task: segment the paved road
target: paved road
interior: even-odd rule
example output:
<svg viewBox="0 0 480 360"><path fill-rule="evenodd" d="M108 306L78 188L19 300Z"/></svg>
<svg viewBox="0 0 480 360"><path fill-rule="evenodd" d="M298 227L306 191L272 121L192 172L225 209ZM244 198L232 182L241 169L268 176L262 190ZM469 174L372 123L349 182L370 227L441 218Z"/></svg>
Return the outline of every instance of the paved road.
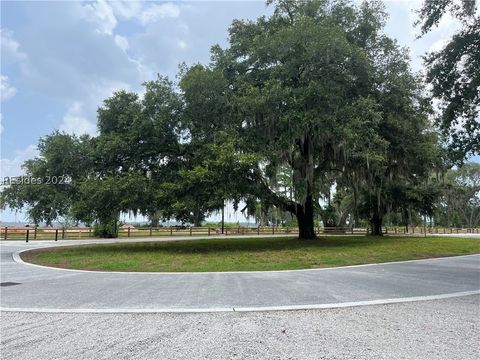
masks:
<svg viewBox="0 0 480 360"><path fill-rule="evenodd" d="M205 273L120 273L86 272L45 268L19 263L13 260L13 255L20 250L46 246L80 243L71 241L53 243L40 242L23 243L5 242L1 244L1 282L15 282L20 284L2 287L1 310L33 311L103 312L216 311L265 310L275 308L315 308L428 299L444 294L465 294L480 293L480 255L476 255L374 265L368 265L342 268L271 272Z"/></svg>

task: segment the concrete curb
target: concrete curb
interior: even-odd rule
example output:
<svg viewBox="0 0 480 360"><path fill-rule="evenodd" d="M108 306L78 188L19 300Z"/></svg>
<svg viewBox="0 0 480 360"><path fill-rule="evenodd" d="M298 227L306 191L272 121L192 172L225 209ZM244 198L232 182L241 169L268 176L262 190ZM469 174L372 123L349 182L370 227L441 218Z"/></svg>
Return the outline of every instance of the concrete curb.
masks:
<svg viewBox="0 0 480 360"><path fill-rule="evenodd" d="M285 306L244 307L206 308L163 308L158 309L154 308L145 309L125 308L121 308L117 309L113 308L93 309L83 308L72 309L66 308L9 308L1 307L0 312L20 312L43 313L77 313L100 314L124 314L131 313L135 314L142 313L199 313L234 312L254 312L287 311L312 310L342 308L351 307L400 303L437 300L474 295L480 295L480 289L473 291L469 291L434 295L399 298L381 299L365 301L338 303Z"/></svg>
<svg viewBox="0 0 480 360"><path fill-rule="evenodd" d="M24 261L20 255L21 253L43 248L47 248L49 247L39 246L38 248L22 249L12 254L13 260L19 264L52 270L96 274L139 274L146 275L144 274L153 275L188 275L211 274L251 274L274 273L303 272L313 271L338 270L361 267L403 263L420 262L444 259L464 257L479 257L480 262L480 254L473 254L424 259L396 261L390 262L374 263L355 265L321 268L303 269L281 270L249 271L230 271L208 272L141 272L105 271L89 270L69 269L35 264ZM70 245L62 245L65 246L77 246L74 244Z"/></svg>

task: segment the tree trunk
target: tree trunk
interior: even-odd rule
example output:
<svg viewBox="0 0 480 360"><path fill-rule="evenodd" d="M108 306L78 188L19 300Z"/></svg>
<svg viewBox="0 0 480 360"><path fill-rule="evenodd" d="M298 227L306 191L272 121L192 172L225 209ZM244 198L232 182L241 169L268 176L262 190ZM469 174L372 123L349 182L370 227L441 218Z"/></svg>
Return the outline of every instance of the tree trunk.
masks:
<svg viewBox="0 0 480 360"><path fill-rule="evenodd" d="M409 214L407 209L405 207L402 211L402 218L404 226L404 230L408 235L409 229Z"/></svg>
<svg viewBox="0 0 480 360"><path fill-rule="evenodd" d="M336 225L338 227L343 228L347 226L346 222L349 215L349 213L348 211L344 211L342 215L340 216L338 221Z"/></svg>
<svg viewBox="0 0 480 360"><path fill-rule="evenodd" d="M313 205L313 199L312 195L308 195L306 199L305 204L301 205L302 204L297 204L297 208L296 215L298 224L299 232L299 238L304 239L315 239L316 237L314 228Z"/></svg>
<svg viewBox="0 0 480 360"><path fill-rule="evenodd" d="M194 219L193 224L194 222L194 227L201 227L203 219L204 218L203 215L202 211L198 208L195 208L193 213Z"/></svg>
<svg viewBox="0 0 480 360"><path fill-rule="evenodd" d="M160 220L160 211L157 210L157 211L152 212L149 214L150 226L155 228L159 226Z"/></svg>
<svg viewBox="0 0 480 360"><path fill-rule="evenodd" d="M377 214L376 214L370 219L371 229L371 235L376 236L381 236L383 235L382 230L382 224L383 218L381 217Z"/></svg>

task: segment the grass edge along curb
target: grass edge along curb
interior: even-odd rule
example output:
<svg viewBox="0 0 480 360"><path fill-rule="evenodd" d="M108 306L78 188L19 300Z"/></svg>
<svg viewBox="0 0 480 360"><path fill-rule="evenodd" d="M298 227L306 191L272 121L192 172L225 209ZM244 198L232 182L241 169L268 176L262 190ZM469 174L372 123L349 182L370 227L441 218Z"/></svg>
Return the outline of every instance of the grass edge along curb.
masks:
<svg viewBox="0 0 480 360"><path fill-rule="evenodd" d="M210 239L178 241L95 244L42 248L22 252L21 257L24 261L35 264L71 269L107 271L144 272L205 272L228 271L261 271L307 269L344 266L465 255L480 253L480 240L474 238L430 237L393 237L338 236L334 237L321 237L317 240L299 240L295 238L244 238Z"/></svg>

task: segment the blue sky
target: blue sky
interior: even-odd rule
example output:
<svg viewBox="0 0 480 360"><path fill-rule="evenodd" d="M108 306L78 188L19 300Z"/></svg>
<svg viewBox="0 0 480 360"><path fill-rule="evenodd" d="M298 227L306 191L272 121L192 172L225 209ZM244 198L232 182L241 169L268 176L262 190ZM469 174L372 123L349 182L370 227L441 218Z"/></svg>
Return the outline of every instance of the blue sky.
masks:
<svg viewBox="0 0 480 360"><path fill-rule="evenodd" d="M96 132L96 109L114 90L123 89L141 92L141 83L154 78L157 73L174 78L180 63L209 62L209 48L214 44L226 45L228 26L234 18L252 19L272 11L263 1L171 2L108 2L101 0L86 2L62 1L49 2L1 1L1 165L2 177L20 175L22 162L36 155L36 146L38 139L56 129L77 134ZM405 1L386 1L386 9L390 16L385 31L411 50L412 66L417 71L421 70L421 56L430 49L438 49L457 27L456 22L446 16L436 30L419 40L414 40L419 31L413 27L415 16L414 12L421 4L420 0Z"/></svg>

